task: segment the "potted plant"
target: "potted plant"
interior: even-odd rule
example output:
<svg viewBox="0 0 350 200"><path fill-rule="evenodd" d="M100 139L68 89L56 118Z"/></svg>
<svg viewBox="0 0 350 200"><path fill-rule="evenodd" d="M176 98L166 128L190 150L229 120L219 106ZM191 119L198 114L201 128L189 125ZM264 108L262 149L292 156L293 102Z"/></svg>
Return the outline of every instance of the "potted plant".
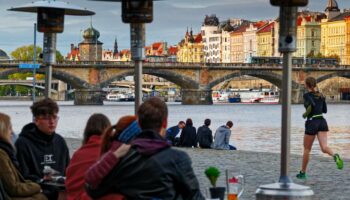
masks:
<svg viewBox="0 0 350 200"><path fill-rule="evenodd" d="M215 167L209 167L205 170L205 174L206 176L209 180L212 186L209 190L210 192L211 198L218 198L221 200L223 200L225 195L225 192L226 188L224 187L216 187L216 183L218 178L220 175L220 171Z"/></svg>

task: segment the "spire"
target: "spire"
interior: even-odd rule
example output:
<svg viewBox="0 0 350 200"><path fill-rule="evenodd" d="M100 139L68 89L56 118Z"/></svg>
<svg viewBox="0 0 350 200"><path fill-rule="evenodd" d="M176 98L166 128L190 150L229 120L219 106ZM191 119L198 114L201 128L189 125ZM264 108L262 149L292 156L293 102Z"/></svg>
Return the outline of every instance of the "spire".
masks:
<svg viewBox="0 0 350 200"><path fill-rule="evenodd" d="M113 53L114 55L118 53L118 48L117 37L115 37L114 49Z"/></svg>

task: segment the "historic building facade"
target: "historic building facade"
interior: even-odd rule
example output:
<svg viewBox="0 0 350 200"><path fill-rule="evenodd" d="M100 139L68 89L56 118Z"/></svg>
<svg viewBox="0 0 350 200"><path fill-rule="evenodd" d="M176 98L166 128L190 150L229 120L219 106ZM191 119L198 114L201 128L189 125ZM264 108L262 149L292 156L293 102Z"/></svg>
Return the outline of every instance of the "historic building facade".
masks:
<svg viewBox="0 0 350 200"><path fill-rule="evenodd" d="M253 56L257 56L257 31L266 24L269 22L264 21L260 21L258 22L253 22L249 24L249 25L243 33L242 32L243 38L243 45L244 59L244 63L250 63Z"/></svg>
<svg viewBox="0 0 350 200"><path fill-rule="evenodd" d="M185 38L178 44L177 57L176 55L177 62L184 62L199 63L204 61L203 54L203 49L202 34L200 33L196 35L193 35L193 31L188 32L188 30L187 29L185 36Z"/></svg>
<svg viewBox="0 0 350 200"><path fill-rule="evenodd" d="M337 3L335 0L329 0L327 7L325 11L327 18L322 20L321 25L321 53L326 56L338 56L340 59L340 64L346 65L349 64L345 58L349 56L346 51L346 18L350 16L350 11L346 10L341 13Z"/></svg>
<svg viewBox="0 0 350 200"><path fill-rule="evenodd" d="M217 15L212 15L210 16L206 16L203 23L201 27L201 32L203 44L204 62L209 63L220 63L221 61L221 33L219 25L219 19L215 16Z"/></svg>
<svg viewBox="0 0 350 200"><path fill-rule="evenodd" d="M244 61L244 44L243 33L246 31L247 25L243 25L236 29L236 30L231 32L230 37L231 35L231 62L234 63L243 63Z"/></svg>
<svg viewBox="0 0 350 200"><path fill-rule="evenodd" d="M270 22L264 26L258 31L257 32L257 56L271 57L275 55L275 51L274 53L275 47L275 42L274 37L275 33L274 24L275 22L273 21L271 22Z"/></svg>
<svg viewBox="0 0 350 200"><path fill-rule="evenodd" d="M299 15L297 19L297 50L293 55L293 56L306 58L310 56L315 56L319 54L320 53L321 39L321 20L325 18L327 16L323 13L306 11L302 11Z"/></svg>

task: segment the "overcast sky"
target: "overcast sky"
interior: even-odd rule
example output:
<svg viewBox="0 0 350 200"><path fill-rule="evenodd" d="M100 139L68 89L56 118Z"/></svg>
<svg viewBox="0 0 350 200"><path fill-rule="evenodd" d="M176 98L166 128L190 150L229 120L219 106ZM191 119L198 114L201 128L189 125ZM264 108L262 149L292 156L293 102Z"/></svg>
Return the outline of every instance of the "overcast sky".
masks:
<svg viewBox="0 0 350 200"><path fill-rule="evenodd" d="M154 3L154 19L152 24L146 24L146 46L157 41L166 41L171 45L177 44L184 36L187 27L192 27L194 33L198 33L205 16L206 15L216 14L220 21L230 18L241 18L250 20L273 19L278 16L278 8L273 7L269 4L269 0L166 0ZM92 18L93 27L100 31L100 36L99 40L104 43L103 49L113 49L114 40L117 36L120 51L130 47L129 40L129 25L121 22L121 7L120 3L98 2L83 0L63 0L78 6L84 7L97 13ZM36 15L29 13L7 11L7 9L29 3L35 0L0 0L0 48L9 54L19 46L33 44L33 25L36 21ZM57 48L62 54L66 55L69 50L71 43L78 44L82 39L81 32L90 26L90 17L85 17L67 16L65 19L65 28L64 33L58 34ZM323 11L327 4L328 0L309 0L309 4L308 9L314 11ZM337 0L340 9L350 8L350 0ZM42 33L38 33L38 45L42 47Z"/></svg>

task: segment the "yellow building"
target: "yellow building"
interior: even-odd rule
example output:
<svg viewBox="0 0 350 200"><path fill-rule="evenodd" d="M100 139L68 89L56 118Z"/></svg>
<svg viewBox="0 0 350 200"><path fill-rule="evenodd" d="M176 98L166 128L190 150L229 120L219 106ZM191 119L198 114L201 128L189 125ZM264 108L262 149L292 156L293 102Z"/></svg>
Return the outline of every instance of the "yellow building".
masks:
<svg viewBox="0 0 350 200"><path fill-rule="evenodd" d="M230 33L231 49L231 62L234 63L243 63L244 61L244 41L243 32L245 32L248 27L248 25L243 25L236 30Z"/></svg>
<svg viewBox="0 0 350 200"><path fill-rule="evenodd" d="M298 16L297 23L297 50L293 55L293 56L298 57L303 57L305 58L309 56L314 56L320 53L321 37L321 20L326 18L326 15L322 13L316 12L304 11Z"/></svg>
<svg viewBox="0 0 350 200"><path fill-rule="evenodd" d="M257 33L257 56L262 57L270 57L274 56L275 47L274 32L275 32L274 25L275 22L270 22L270 23L260 29Z"/></svg>
<svg viewBox="0 0 350 200"><path fill-rule="evenodd" d="M350 63L350 17L346 17L345 19L346 25L346 47L345 47L346 49L344 58L344 62L348 64Z"/></svg>
<svg viewBox="0 0 350 200"><path fill-rule="evenodd" d="M177 62L184 62L199 63L204 61L203 54L203 48L202 37L201 33L200 33L196 35L194 37L191 29L190 33L187 31L184 39L180 42L178 46L177 57Z"/></svg>
<svg viewBox="0 0 350 200"><path fill-rule="evenodd" d="M329 0L328 5L325 11L326 11L327 18L322 20L321 27L321 53L325 56L338 56L340 59L340 64L347 65L349 64L345 58L349 56L346 50L346 23L345 19L350 16L350 12L349 11L341 13L335 0Z"/></svg>

